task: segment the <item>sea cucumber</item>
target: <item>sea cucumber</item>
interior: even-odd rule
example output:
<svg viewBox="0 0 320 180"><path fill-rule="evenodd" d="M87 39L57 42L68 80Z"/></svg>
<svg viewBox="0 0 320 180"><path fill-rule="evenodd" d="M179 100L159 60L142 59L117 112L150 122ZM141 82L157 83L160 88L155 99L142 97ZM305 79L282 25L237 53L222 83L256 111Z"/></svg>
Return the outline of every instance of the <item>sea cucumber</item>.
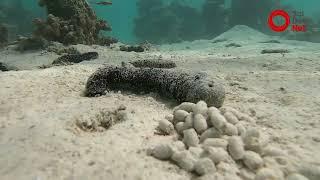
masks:
<svg viewBox="0 0 320 180"><path fill-rule="evenodd" d="M136 61L132 61L128 63L132 64L135 67L146 68L144 67L155 68L164 68L168 69L177 67L177 64L176 66L175 62L168 60L138 60Z"/></svg>
<svg viewBox="0 0 320 180"><path fill-rule="evenodd" d="M265 54L276 53L289 53L289 50L285 49L265 49L261 51L261 54Z"/></svg>
<svg viewBox="0 0 320 180"><path fill-rule="evenodd" d="M86 84L85 95L91 97L89 96L104 95L106 90L129 88L132 90L136 90L145 92L148 91L153 91L165 96L174 98L179 102L193 102L195 103L201 100L205 101L210 106L221 107L224 101L225 95L224 87L210 78L206 73L192 73L187 71L183 71L155 68L137 68L129 67L107 66L100 69L90 76Z"/></svg>
<svg viewBox="0 0 320 180"><path fill-rule="evenodd" d="M70 54L64 55L53 61L52 65L63 65L75 63L79 63L83 61L94 59L97 59L99 55L98 54L97 52L86 52L88 53L78 54Z"/></svg>

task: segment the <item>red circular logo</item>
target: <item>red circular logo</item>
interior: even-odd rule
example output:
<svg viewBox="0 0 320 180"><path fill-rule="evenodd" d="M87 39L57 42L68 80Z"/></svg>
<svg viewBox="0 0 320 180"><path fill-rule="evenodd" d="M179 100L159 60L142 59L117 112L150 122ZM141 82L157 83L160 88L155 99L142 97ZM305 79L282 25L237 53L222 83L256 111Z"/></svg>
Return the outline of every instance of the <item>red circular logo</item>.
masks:
<svg viewBox="0 0 320 180"><path fill-rule="evenodd" d="M286 30L288 27L290 23L290 17L288 13L286 11L282 10L275 10L273 11L272 11L268 19L268 24L270 28L274 31L278 32L282 32ZM285 19L285 23L284 24L279 26L274 23L273 18L277 16L281 16Z"/></svg>

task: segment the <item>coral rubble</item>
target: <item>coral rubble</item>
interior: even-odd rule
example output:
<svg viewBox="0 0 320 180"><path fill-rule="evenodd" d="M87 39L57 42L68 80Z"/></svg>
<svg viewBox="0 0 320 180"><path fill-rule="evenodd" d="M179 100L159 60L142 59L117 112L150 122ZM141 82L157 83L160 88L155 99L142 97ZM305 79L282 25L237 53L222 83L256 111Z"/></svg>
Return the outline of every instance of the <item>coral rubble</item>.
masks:
<svg viewBox="0 0 320 180"><path fill-rule="evenodd" d="M35 19L34 22L37 28L34 33L37 36L43 37L48 40L60 42L64 44L87 44L89 45L94 44L109 45L115 41L114 39L110 38L100 37L99 34L100 31L110 31L111 28L107 22L103 20L99 20L94 12L90 7L88 3L84 0L40 0L38 5L46 7L48 15L46 22L40 19Z"/></svg>
<svg viewBox="0 0 320 180"><path fill-rule="evenodd" d="M85 92L86 96L95 96L105 94L106 90L122 89L129 88L129 90L135 90L141 92L155 91L165 96L174 98L179 102L187 101L196 102L200 100L204 100L212 106L219 107L223 104L225 96L225 91L223 86L213 80L204 73L192 73L187 71L183 71L155 68L139 68L127 67L107 66L100 69L90 76L87 82Z"/></svg>

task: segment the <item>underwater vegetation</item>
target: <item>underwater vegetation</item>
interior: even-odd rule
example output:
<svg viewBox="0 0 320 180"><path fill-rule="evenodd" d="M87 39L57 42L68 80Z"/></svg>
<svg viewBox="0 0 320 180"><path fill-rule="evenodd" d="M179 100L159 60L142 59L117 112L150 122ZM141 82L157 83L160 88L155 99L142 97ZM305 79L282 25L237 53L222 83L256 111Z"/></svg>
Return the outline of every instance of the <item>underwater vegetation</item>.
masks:
<svg viewBox="0 0 320 180"><path fill-rule="evenodd" d="M92 44L109 45L117 40L105 37L99 35L100 31L111 31L111 26L104 20L98 19L95 13L91 8L88 3L84 0L40 0L39 5L46 8L48 16L47 20L37 19L34 21L36 28L34 35L42 37L47 40L60 42L64 44L86 44L90 45Z"/></svg>

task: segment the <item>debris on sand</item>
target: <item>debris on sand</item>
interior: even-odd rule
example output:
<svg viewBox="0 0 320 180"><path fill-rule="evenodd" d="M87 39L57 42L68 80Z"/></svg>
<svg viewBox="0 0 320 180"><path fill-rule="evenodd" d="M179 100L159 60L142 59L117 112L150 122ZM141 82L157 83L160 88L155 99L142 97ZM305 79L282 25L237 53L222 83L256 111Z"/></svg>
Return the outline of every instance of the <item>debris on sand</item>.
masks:
<svg viewBox="0 0 320 180"><path fill-rule="evenodd" d="M144 47L140 45L136 46L130 46L122 45L124 46L120 46L120 51L131 52L144 52L145 51Z"/></svg>
<svg viewBox="0 0 320 180"><path fill-rule="evenodd" d="M101 132L108 129L114 125L118 123L120 123L129 120L129 114L130 114L127 110L126 106L122 105L120 105L117 109L112 111L110 110L101 110L92 118L87 119L81 118L76 118L76 123L75 121L76 126L80 128L81 130L89 132L94 132L99 131Z"/></svg>
<svg viewBox="0 0 320 180"><path fill-rule="evenodd" d="M235 43L231 43L229 44L228 44L224 47L243 47L239 44Z"/></svg>
<svg viewBox="0 0 320 180"><path fill-rule="evenodd" d="M140 60L128 62L131 64L135 67L140 68L164 68L169 69L177 67L176 63L170 60L162 60L149 59L145 60Z"/></svg>
<svg viewBox="0 0 320 180"><path fill-rule="evenodd" d="M162 95L173 98L179 102L189 101L190 102L196 102L200 100L205 100L210 106L221 107L224 101L225 95L225 91L223 86L209 77L206 73L193 73L188 71L156 68L137 68L129 67L107 66L98 70L93 74L89 78L86 85L85 94L90 97L94 96L103 95L107 91L113 89L127 89L142 92L155 91Z"/></svg>
<svg viewBox="0 0 320 180"><path fill-rule="evenodd" d="M6 63L0 62L0 71L13 71L11 70L15 71L19 69L18 68L11 66L7 65Z"/></svg>
<svg viewBox="0 0 320 180"><path fill-rule="evenodd" d="M289 53L289 50L285 49L265 49L261 51L261 54L265 54L276 53L284 54L282 53Z"/></svg>
<svg viewBox="0 0 320 180"><path fill-rule="evenodd" d="M281 42L277 40L270 40L266 41L263 41L259 43L276 43L280 44Z"/></svg>
<svg viewBox="0 0 320 180"><path fill-rule="evenodd" d="M211 42L214 43L218 43L227 41L228 40L224 38L222 39L217 39Z"/></svg>
<svg viewBox="0 0 320 180"><path fill-rule="evenodd" d="M231 107L222 107L218 109L215 107L208 107L204 100L196 103L185 102L174 108L173 114L165 117L173 117L171 121L166 120L165 126L162 119L159 123L159 127L175 127L175 131L169 133L172 135L178 134L179 140L172 143L159 144L148 150L148 154L160 160L170 161L188 172L193 172L204 179L216 179L214 177L221 177L217 179L227 179L238 180L242 179L259 180L275 179L282 180L287 178L292 179L299 176L299 179L307 179L305 173L300 173L294 162L290 161L287 152L278 148L270 143L268 136L252 126L254 120L249 116ZM235 133L229 133L230 127L236 130ZM199 124L202 124L199 132ZM315 174L313 172L308 174Z"/></svg>
<svg viewBox="0 0 320 180"><path fill-rule="evenodd" d="M26 38L22 38L18 41L16 49L17 50L21 52L35 50L44 49L48 47L49 46L49 42L43 38L33 36L35 37Z"/></svg>

